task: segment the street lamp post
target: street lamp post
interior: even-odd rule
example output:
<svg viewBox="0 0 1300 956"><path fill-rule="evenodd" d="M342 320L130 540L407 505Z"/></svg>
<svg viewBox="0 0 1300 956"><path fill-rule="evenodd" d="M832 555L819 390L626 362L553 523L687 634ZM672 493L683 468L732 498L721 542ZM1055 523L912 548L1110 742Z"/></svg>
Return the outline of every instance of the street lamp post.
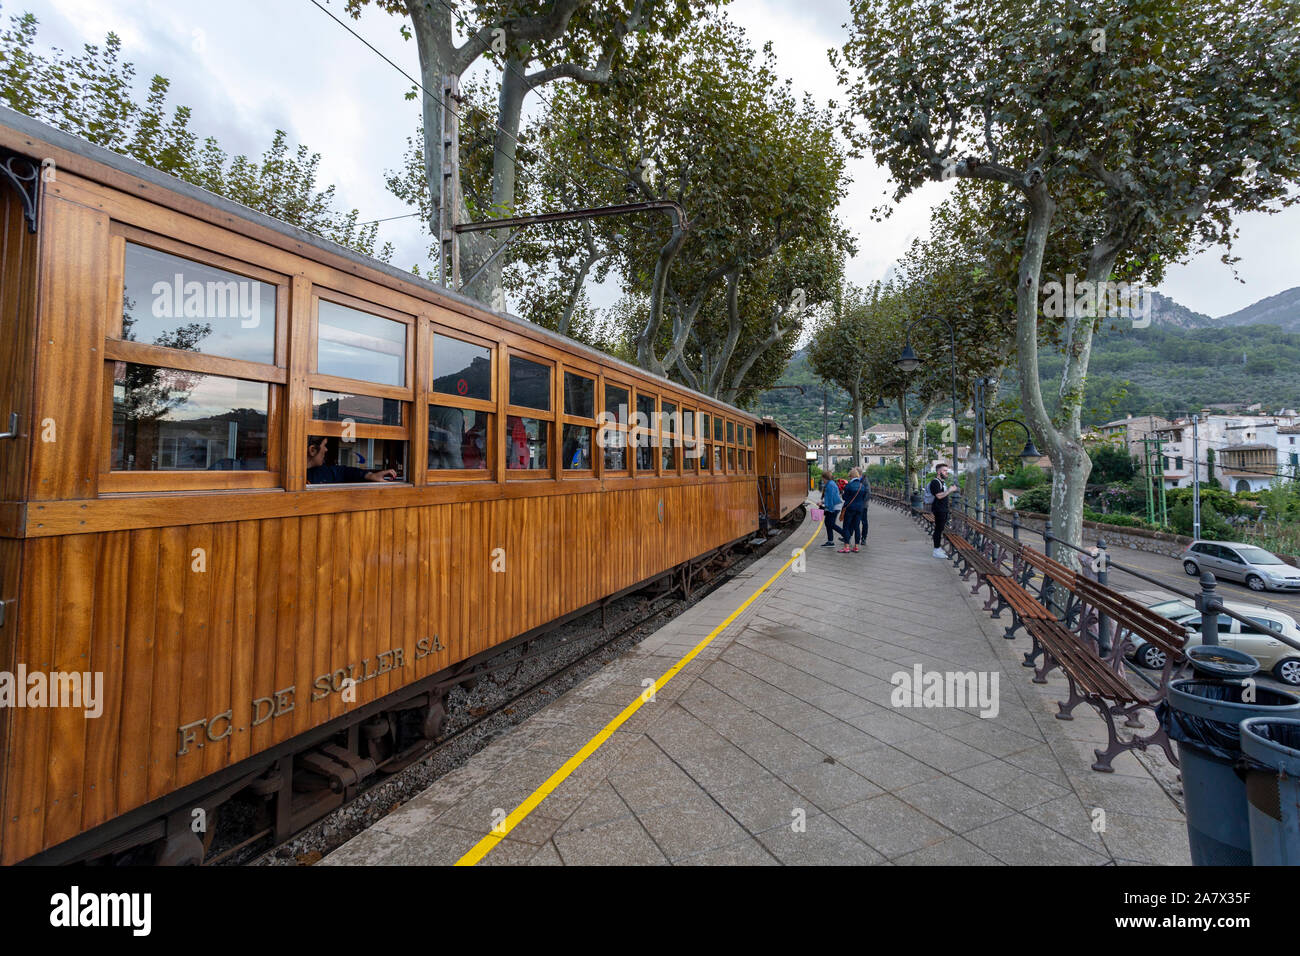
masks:
<svg viewBox="0 0 1300 956"><path fill-rule="evenodd" d="M1026 444L1019 456L1022 460L1035 460L1041 457L1041 453L1036 447L1029 429L1026 424L1017 419L1003 419L988 428L985 433L985 438L989 451L990 462L992 455L993 436L997 427L1006 424L1015 424L1024 431L1026 438ZM985 494L985 508L987 513L989 505L987 498L987 488Z"/></svg>
<svg viewBox="0 0 1300 956"><path fill-rule="evenodd" d="M955 330L953 325L945 319L935 314L924 314L907 325L905 347L899 358L895 360L895 365L906 374L920 367L923 363L911 347L910 336L912 329L920 322L926 320L934 320L946 326L950 334L951 389L952 397L952 461L951 466L958 479L958 488L960 488L960 473L958 461L957 410L957 397L955 351Z"/></svg>

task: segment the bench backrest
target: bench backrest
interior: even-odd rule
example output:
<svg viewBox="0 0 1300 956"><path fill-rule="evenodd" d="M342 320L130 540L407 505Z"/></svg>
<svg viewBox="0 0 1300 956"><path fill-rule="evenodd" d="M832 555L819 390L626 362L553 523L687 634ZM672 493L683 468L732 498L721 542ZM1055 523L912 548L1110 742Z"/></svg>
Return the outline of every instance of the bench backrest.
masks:
<svg viewBox="0 0 1300 956"><path fill-rule="evenodd" d="M1022 546L1020 550L1020 554L1024 561L1039 571L1046 577L1073 591L1076 580L1079 576L1074 570L1037 551L1030 547Z"/></svg>
<svg viewBox="0 0 1300 956"><path fill-rule="evenodd" d="M1179 657L1187 639L1186 631L1181 625L1161 616L1148 608L1126 596L1098 582L1079 575L1076 581L1075 593L1084 601L1145 640L1158 646L1168 654Z"/></svg>

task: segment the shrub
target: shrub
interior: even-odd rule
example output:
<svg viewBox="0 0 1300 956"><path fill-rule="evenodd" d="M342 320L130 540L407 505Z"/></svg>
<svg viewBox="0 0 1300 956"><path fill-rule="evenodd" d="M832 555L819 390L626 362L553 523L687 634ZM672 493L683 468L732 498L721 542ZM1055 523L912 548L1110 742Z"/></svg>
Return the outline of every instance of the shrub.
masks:
<svg viewBox="0 0 1300 956"><path fill-rule="evenodd" d="M1051 505L1051 490L1049 484L1040 484L1023 492L1016 501L1016 510L1044 513L1049 513Z"/></svg>

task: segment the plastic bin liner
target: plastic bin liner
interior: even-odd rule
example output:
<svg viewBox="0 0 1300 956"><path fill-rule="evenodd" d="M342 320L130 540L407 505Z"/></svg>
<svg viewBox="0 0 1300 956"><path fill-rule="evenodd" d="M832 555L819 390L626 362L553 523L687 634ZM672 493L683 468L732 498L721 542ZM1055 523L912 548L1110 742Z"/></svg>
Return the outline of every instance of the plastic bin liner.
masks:
<svg viewBox="0 0 1300 956"><path fill-rule="evenodd" d="M1225 721L1216 720L1175 707L1166 699L1156 707L1157 717L1172 740L1229 762L1237 761L1241 754L1239 725L1240 715ZM1240 705L1245 703L1262 708L1293 706L1297 698L1287 693L1257 686L1253 688L1254 700L1250 702L1243 701L1243 684L1236 682L1185 680L1176 682L1182 692L1205 700Z"/></svg>

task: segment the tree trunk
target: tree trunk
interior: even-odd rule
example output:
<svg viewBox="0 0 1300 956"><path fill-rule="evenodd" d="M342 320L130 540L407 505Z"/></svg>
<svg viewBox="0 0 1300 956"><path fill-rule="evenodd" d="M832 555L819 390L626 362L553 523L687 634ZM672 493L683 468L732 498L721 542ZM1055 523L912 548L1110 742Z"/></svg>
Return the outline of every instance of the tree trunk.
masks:
<svg viewBox="0 0 1300 956"><path fill-rule="evenodd" d="M517 59L507 59L501 79L498 107L498 127L495 136L491 198L492 207L486 215L496 217L513 215L516 203L516 157L523 102L527 92L527 83L523 75L527 64ZM462 271L466 277L471 276L501 243L509 237L510 231L503 229L461 236ZM465 291L467 295L498 311L505 311L503 280L504 256L498 256Z"/></svg>
<svg viewBox="0 0 1300 956"><path fill-rule="evenodd" d="M1066 540L1078 542L1081 530L1083 484L1086 480L1086 470L1080 480L1076 461L1071 466L1073 449L1083 450L1077 441L1068 442L1054 424L1043 400L1039 377L1038 348L1038 291L1044 251L1055 205L1043 183L1040 182L1024 191L1031 210L1018 272L1016 340L1022 407L1031 434L1045 451L1052 463L1053 476L1052 513L1053 532ZM1071 566L1078 567L1073 553L1051 546L1048 550L1050 555Z"/></svg>
<svg viewBox="0 0 1300 956"><path fill-rule="evenodd" d="M443 201L443 184L442 169L444 153L441 137L443 106L441 101L444 75L451 69L450 59L453 51L451 9L433 10L434 4L413 0L408 1L408 11L412 21L420 64L421 84L428 93L421 97L424 135L423 150L425 173L430 195L430 230L439 259L438 271L441 275L441 254L440 213Z"/></svg>

